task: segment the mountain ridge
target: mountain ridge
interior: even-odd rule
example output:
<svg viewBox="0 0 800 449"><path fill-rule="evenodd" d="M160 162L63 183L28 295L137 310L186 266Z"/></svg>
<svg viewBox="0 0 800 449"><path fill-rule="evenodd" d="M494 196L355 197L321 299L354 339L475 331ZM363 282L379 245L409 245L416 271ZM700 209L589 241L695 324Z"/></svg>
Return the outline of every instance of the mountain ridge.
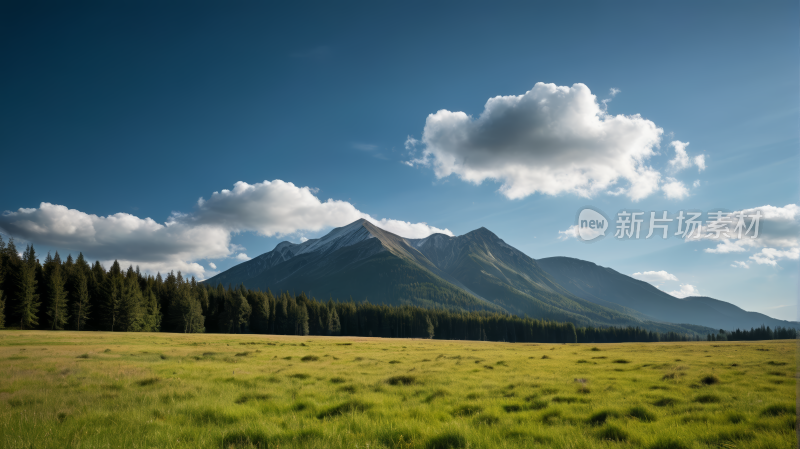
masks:
<svg viewBox="0 0 800 449"><path fill-rule="evenodd" d="M564 287L575 295L596 303L611 303L635 310L653 319L675 323L699 325L718 329L733 330L740 328L758 327L762 324L773 327L778 326L800 328L797 322L780 320L755 312L745 311L735 305L719 300L707 297L697 297L677 298L657 288L651 284L620 273L610 268L579 259L558 256L538 260L539 264Z"/></svg>
<svg viewBox="0 0 800 449"><path fill-rule="evenodd" d="M484 226L457 237L438 233L419 239L404 238L378 227L367 220L361 219L333 230L324 236L300 243L280 242L273 250L229 269L205 281L209 284L242 284L251 289L304 291L310 295L345 300L349 298L396 305L411 304L468 311L481 310L507 313L555 321L568 321L585 326L636 326L664 332L701 333L713 330L694 323L677 324L631 306L634 301L591 292L591 288L557 270L552 274L537 260L514 248ZM710 311L713 307L733 312L710 299L696 302ZM631 281L642 282L617 273Z"/></svg>

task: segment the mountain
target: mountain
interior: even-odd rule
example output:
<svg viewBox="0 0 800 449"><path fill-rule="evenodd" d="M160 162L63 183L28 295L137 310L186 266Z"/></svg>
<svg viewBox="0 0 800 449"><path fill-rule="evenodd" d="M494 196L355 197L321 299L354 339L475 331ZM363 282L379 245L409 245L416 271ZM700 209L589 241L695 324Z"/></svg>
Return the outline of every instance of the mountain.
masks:
<svg viewBox="0 0 800 449"><path fill-rule="evenodd" d="M689 297L681 299L672 296L648 283L624 275L610 268L599 266L591 262L565 257L551 257L537 260L539 266L570 293L593 303L608 306L612 304L635 310L649 320L689 324L727 330L748 329L762 326L800 328L797 322L778 320L759 313L745 311L730 303L707 297Z"/></svg>
<svg viewBox="0 0 800 449"><path fill-rule="evenodd" d="M205 281L209 285L244 285L251 289L304 292L318 298L368 300L373 303L410 304L467 311L480 310L511 313L556 321L570 321L578 325L608 325L645 327L653 330L691 333L694 329L667 323L655 323L639 311L612 303L600 304L571 293L540 267L536 261L507 244L487 229L481 228L458 237L436 234L423 239L406 239L379 228L365 220L359 220L346 226L334 229L324 237L297 244L282 241L274 250L236 266Z"/></svg>
<svg viewBox="0 0 800 449"><path fill-rule="evenodd" d="M441 272L404 239L374 226L368 221L362 219L343 227L334 229L324 237L297 244L282 241L274 250L236 266L205 281L211 285L244 285L251 289L304 292L318 298L369 300L374 303L401 304L413 304L471 310L503 311L501 307L495 305L474 294L456 280Z"/></svg>

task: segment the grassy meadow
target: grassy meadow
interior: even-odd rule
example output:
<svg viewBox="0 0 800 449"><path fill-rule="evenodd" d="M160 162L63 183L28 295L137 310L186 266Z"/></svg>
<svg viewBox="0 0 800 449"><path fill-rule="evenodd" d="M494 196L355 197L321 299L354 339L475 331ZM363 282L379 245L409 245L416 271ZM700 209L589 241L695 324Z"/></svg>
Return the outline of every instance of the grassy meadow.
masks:
<svg viewBox="0 0 800 449"><path fill-rule="evenodd" d="M0 331L0 447L5 448L424 448L433 449L456 448L795 448L796 341L596 344L514 344L489 342L255 335Z"/></svg>

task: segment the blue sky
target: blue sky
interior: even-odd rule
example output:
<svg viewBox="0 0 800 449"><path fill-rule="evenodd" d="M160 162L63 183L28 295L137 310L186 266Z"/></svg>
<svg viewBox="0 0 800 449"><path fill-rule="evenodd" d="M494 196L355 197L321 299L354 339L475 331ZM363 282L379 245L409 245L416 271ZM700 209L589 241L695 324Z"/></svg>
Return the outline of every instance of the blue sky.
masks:
<svg viewBox="0 0 800 449"><path fill-rule="evenodd" d="M35 244L38 251L83 252L100 260L119 258L156 269L185 269L204 277L272 249L279 241L320 237L339 221L364 214L389 221L388 229L425 232L418 222L459 235L483 226L534 258L562 255L589 260L627 274L666 271L643 276L670 292L689 284L697 292L782 319L797 319L797 279L798 183L799 64L797 2L587 2L540 3L398 2L266 4L262 2L105 2L74 4L5 1L0 7L0 51L4 64L0 94L0 147L4 148L0 203L2 235ZM588 244L559 233L574 225L577 211L588 204L612 216L620 211L740 210L772 206L775 219L762 222L763 240L722 254L714 241L618 241L610 237ZM508 125L523 131L539 126L523 113L511 124L501 112L521 109L506 104L478 126L489 98L522 96L529 92L570 107L590 101L604 112L603 127L620 114L635 131L612 137L603 148L587 147L572 155L585 171L566 168L561 147L521 140L502 150L491 146L507 137ZM637 170L650 169L660 176L651 193L634 199L642 189L620 174L627 153L604 164L595 160L600 152L631 144L632 136L654 136L647 123L662 131ZM554 156L566 174L557 183L543 183L548 167L540 151ZM467 121L428 125L429 114L465 112ZM685 143L690 166L676 172L674 141ZM617 181L608 186L584 172L598 166ZM667 198L667 182L679 182L687 190ZM466 131L473 140L454 142L453 131ZM562 91L534 90L538 82L562 87ZM573 126L582 116L564 115L559 123ZM700 171L693 158L704 154L705 169ZM589 193L578 192L580 185L597 187Z"/></svg>

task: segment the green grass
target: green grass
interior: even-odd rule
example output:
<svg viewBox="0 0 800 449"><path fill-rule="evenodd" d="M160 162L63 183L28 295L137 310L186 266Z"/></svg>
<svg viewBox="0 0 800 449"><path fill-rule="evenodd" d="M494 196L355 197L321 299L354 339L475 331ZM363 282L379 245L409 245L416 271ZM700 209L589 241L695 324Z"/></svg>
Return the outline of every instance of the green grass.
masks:
<svg viewBox="0 0 800 449"><path fill-rule="evenodd" d="M520 344L481 342L241 335L128 334L20 331L0 331L0 447L5 448L331 448L599 448L688 449L747 448L762 449L795 447L795 345L794 341L584 345ZM592 358L599 348L605 356Z"/></svg>

